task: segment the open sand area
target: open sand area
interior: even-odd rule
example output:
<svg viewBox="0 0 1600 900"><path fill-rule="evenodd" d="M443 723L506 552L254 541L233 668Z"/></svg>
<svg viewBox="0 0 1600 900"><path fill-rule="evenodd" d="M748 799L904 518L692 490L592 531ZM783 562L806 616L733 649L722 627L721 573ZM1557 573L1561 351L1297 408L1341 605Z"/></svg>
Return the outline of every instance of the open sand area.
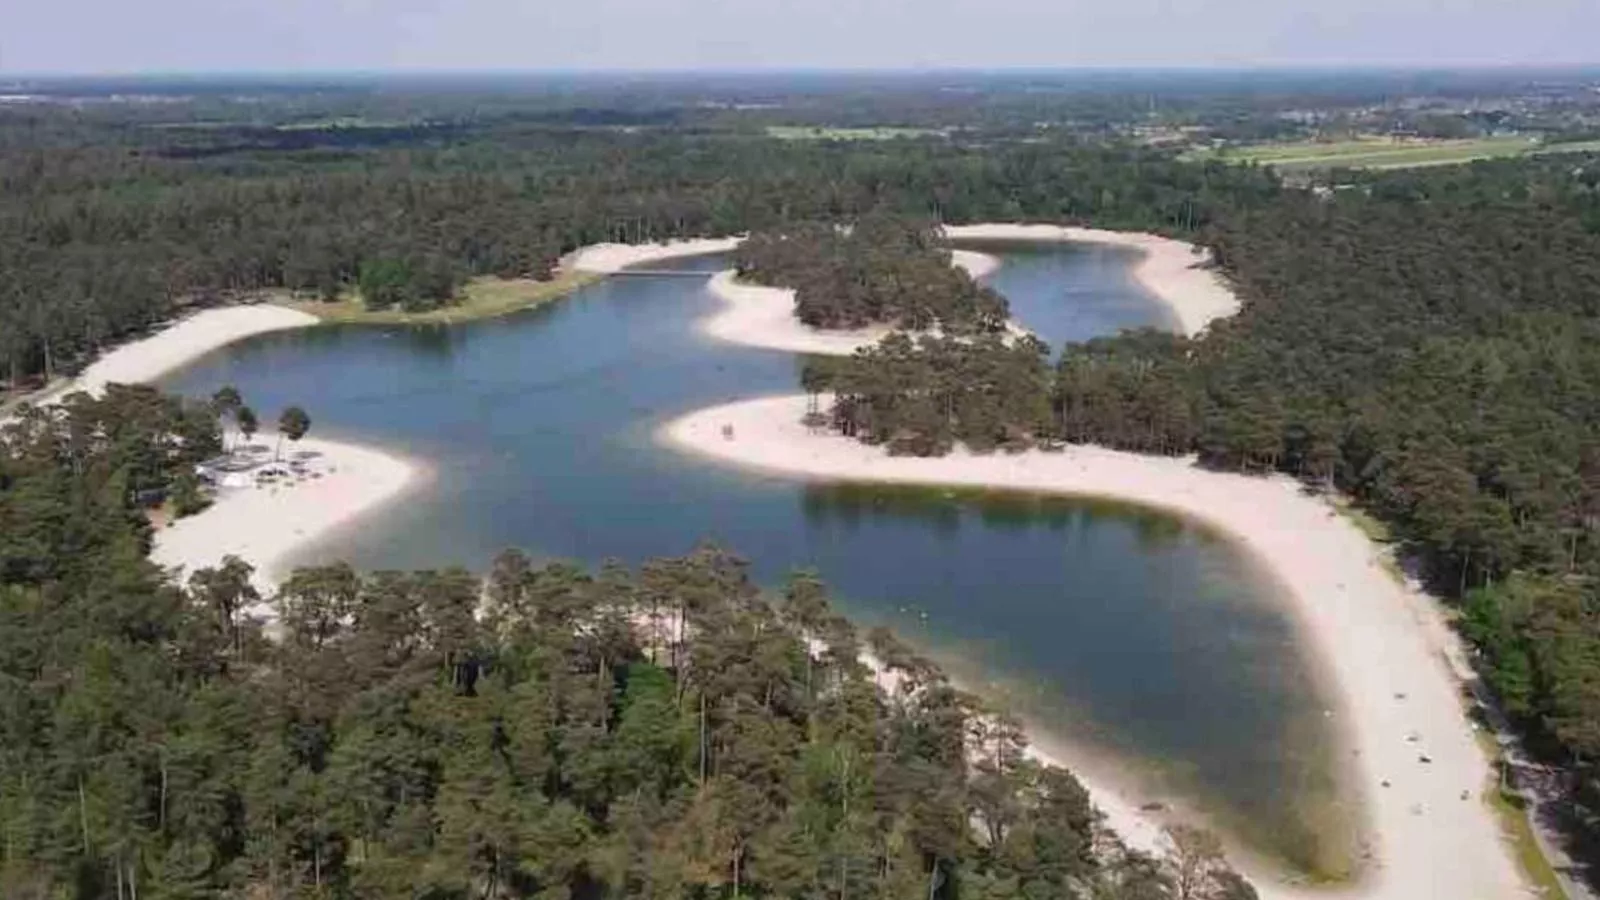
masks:
<svg viewBox="0 0 1600 900"><path fill-rule="evenodd" d="M315 454L308 467L317 477L275 479L271 483L219 488L215 504L198 514L178 520L156 532L151 559L161 566L178 569L180 581L197 569L219 565L226 556L235 555L254 565L257 590L266 595L287 573L286 564L296 551L368 514L426 479L428 469L419 463L364 445L308 437L285 448L285 457L301 453Z"/></svg>
<svg viewBox="0 0 1600 900"><path fill-rule="evenodd" d="M257 334L316 325L319 320L309 314L277 306L263 304L214 308L201 311L152 336L117 347L87 367L83 373L62 391L62 395L80 390L99 395L109 383L140 383L152 381L197 359L216 349Z"/></svg>
<svg viewBox="0 0 1600 900"><path fill-rule="evenodd" d="M661 262L679 258L728 252L736 248L743 241L743 237L689 239L647 244L629 244L607 243L587 246L575 251L564 260L563 266L572 270L601 274L614 274L628 268L655 262Z"/></svg>

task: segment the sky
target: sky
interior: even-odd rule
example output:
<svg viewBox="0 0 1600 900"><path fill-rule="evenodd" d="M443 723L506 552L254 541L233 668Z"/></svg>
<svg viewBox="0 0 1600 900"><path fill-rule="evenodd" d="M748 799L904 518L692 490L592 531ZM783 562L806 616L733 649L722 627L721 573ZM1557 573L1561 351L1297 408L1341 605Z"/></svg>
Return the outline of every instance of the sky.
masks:
<svg viewBox="0 0 1600 900"><path fill-rule="evenodd" d="M0 73L62 73L376 71L820 69L1154 67L1566 65L1600 63L1600 0L556 0L0 0Z"/></svg>

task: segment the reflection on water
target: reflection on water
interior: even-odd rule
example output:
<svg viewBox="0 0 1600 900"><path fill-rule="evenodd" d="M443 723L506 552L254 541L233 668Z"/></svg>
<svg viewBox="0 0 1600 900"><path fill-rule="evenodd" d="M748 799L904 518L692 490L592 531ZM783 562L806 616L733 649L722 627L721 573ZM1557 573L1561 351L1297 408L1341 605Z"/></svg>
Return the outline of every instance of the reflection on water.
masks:
<svg viewBox="0 0 1600 900"><path fill-rule="evenodd" d="M195 395L232 382L264 413L295 403L309 407L317 433L370 440L431 461L436 475L425 489L304 554L303 563L343 557L367 568L484 566L504 547L593 563L681 554L708 538L738 550L762 582L774 585L795 567L814 567L834 586L846 611L866 624L888 623L971 683L987 684L1046 730L1123 761L1147 791L1171 791L1202 805L1255 845L1307 868L1326 867L1343 849L1346 826L1329 799L1332 743L1314 683L1266 583L1233 546L1179 519L1119 504L1011 493L852 485L811 486L727 469L656 447L649 437L662 420L709 404L794 390L799 359L790 354L713 342L692 324L718 305L695 279L626 277L590 285L567 300L499 320L446 328L332 327L263 336L214 354L170 381L170 387ZM1161 313L1126 279L1126 255L1059 249L1017 254L994 277L1027 324L1054 342L1160 320ZM708 272L718 260L694 260L675 265Z"/></svg>

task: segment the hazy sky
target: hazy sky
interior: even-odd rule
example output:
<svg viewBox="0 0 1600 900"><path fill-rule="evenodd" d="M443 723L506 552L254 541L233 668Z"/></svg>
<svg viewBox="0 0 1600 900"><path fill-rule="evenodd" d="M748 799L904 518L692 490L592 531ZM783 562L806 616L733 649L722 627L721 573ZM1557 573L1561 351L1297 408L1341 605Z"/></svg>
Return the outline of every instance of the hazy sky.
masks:
<svg viewBox="0 0 1600 900"><path fill-rule="evenodd" d="M0 71L12 73L397 69L581 69L1208 66L1366 64L1560 64L1600 62L1600 0L178 0L176 0L0 0Z"/></svg>

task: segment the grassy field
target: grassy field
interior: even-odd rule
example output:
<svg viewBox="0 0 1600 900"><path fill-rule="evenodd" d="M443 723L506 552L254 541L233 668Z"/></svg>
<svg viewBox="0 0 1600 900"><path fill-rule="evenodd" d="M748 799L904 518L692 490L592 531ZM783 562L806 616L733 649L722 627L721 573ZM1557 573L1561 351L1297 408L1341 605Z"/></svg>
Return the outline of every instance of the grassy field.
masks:
<svg viewBox="0 0 1600 900"><path fill-rule="evenodd" d="M500 316L557 299L600 278L588 273L562 273L550 281L486 278L473 279L463 288L460 302L448 307L417 313L394 309L373 311L367 309L356 295L333 302L297 299L277 302L308 313L328 322L383 324L449 324Z"/></svg>
<svg viewBox="0 0 1600 900"><path fill-rule="evenodd" d="M1533 138L1509 136L1466 140L1397 140L1381 137L1369 137L1333 142L1303 141L1195 151L1188 156L1192 159L1214 159L1234 162L1270 165L1287 172L1337 168L1392 169L1459 164L1481 159L1600 150L1600 141L1547 145Z"/></svg>
<svg viewBox="0 0 1600 900"><path fill-rule="evenodd" d="M890 127L864 127L860 128L808 126L767 126L767 136L785 140L883 141L905 138L914 138L934 136L943 136L945 132L933 129Z"/></svg>

